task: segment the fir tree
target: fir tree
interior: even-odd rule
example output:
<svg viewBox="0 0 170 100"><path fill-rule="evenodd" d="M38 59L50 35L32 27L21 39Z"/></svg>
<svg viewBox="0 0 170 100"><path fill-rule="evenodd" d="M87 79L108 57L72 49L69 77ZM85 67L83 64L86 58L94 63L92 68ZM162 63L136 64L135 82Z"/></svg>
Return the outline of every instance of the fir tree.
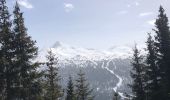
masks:
<svg viewBox="0 0 170 100"><path fill-rule="evenodd" d="M70 75L69 80L67 86L67 91L66 100L75 100L74 87L73 81L71 76Z"/></svg>
<svg viewBox="0 0 170 100"><path fill-rule="evenodd" d="M156 43L155 41L156 51L157 51L159 55L158 56L159 60L158 58L158 64L160 69L161 79L161 93L158 95L161 95L162 99L166 100L170 100L170 95L169 97L170 89L170 30L168 25L169 25L168 21L168 17L166 15L164 10L162 6L160 6L158 18L157 18L155 23L156 29L154 30L156 34L155 37Z"/></svg>
<svg viewBox="0 0 170 100"><path fill-rule="evenodd" d="M15 52L14 45L14 39L15 35L14 34L11 30L12 23L10 19L10 15L8 11L8 7L6 5L6 1L4 0L0 0L0 99L11 100L13 97L13 92L15 92L15 87L14 82L16 74L16 69L14 67L14 56L15 58L14 50Z"/></svg>
<svg viewBox="0 0 170 100"><path fill-rule="evenodd" d="M132 64L133 68L131 72L131 76L133 80L133 83L129 86L132 88L132 92L133 92L135 96L134 96L133 100L145 100L145 88L144 90L145 82L145 74L144 76L145 72L145 66L143 62L144 60L143 56L141 55L139 50L138 50L136 45L135 44L134 52L132 60Z"/></svg>
<svg viewBox="0 0 170 100"><path fill-rule="evenodd" d="M159 77L160 77L158 64L157 63L158 57L157 59L157 54L156 49L154 43L155 45L155 41L152 38L151 34L148 34L148 38L146 43L147 45L147 51L148 51L146 60L147 66L146 73L147 83L145 88L147 92L147 96L148 96L147 100L160 100L161 98L159 96L160 85L160 81Z"/></svg>
<svg viewBox="0 0 170 100"><path fill-rule="evenodd" d="M76 87L76 91L75 89L76 93L76 100L93 100L93 98L92 94L91 94L93 90L91 89L89 89L89 83L88 85L87 81L85 77L85 75L80 69L80 72L76 75L78 75L78 79L76 81L76 86L75 84Z"/></svg>
<svg viewBox="0 0 170 100"><path fill-rule="evenodd" d="M113 98L113 100L120 100L120 97L118 93L116 92L115 91Z"/></svg>
<svg viewBox="0 0 170 100"><path fill-rule="evenodd" d="M18 3L16 3L14 11L13 10L14 18L13 24L14 28L13 30L15 33L15 42L14 40L15 46L15 68L17 68L17 75L16 79L18 87L17 97L20 99L28 100L33 99L37 98L35 97L40 93L41 87L40 89L40 84L38 80L38 79L40 76L38 72L37 73L37 68L39 65L38 63L34 63L32 62L37 55L38 49L35 45L36 41L33 41L29 35L28 37L26 26L25 28L23 14L20 10Z"/></svg>
<svg viewBox="0 0 170 100"><path fill-rule="evenodd" d="M47 65L47 69L45 75L45 80L46 78L45 83L45 89L46 87L45 92L45 100L56 100L60 98L61 98L63 93L62 92L61 86L59 85L60 77L58 73L58 67L56 66L58 62L58 60L59 59L55 58L55 54L53 54L51 50L47 53L49 54L46 56L47 60L46 65Z"/></svg>

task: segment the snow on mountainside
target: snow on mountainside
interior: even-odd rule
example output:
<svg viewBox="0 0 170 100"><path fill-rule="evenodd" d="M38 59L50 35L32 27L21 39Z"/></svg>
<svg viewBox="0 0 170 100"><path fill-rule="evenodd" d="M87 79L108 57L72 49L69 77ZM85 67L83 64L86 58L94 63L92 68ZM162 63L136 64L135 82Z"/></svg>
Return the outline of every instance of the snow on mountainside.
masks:
<svg viewBox="0 0 170 100"><path fill-rule="evenodd" d="M131 83L130 72L131 69L130 58L131 57L133 52L131 47L127 46L115 46L106 50L87 49L85 48L70 46L60 42L56 42L51 48L44 48L44 49L40 51L38 58L41 62L45 61L45 57L47 53L47 51L51 49L53 53L55 53L59 60L60 74L63 79L62 80L62 84L65 88L67 81L68 77L71 73L74 79L76 77L76 73L81 69L86 73L86 76L90 84L94 90L95 100L111 100L114 92L118 92L122 99L124 98L124 94L125 92L129 93L131 92L127 85L127 84Z"/></svg>
<svg viewBox="0 0 170 100"><path fill-rule="evenodd" d="M57 56L61 60L69 59L82 60L93 60L98 61L104 59L108 60L109 59L119 58L123 59L127 58L132 55L132 48L127 46L115 46L111 48L110 48L107 50L103 50L89 49L79 47L71 46L64 44L58 41L50 48L42 50L44 52L40 52L41 59L44 58L44 54L45 55L47 50L51 49Z"/></svg>

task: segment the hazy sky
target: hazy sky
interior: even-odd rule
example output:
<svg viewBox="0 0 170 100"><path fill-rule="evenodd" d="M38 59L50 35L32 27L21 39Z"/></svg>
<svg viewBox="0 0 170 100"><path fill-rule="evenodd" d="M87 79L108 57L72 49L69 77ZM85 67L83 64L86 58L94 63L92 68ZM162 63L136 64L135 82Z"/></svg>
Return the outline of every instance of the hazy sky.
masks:
<svg viewBox="0 0 170 100"><path fill-rule="evenodd" d="M147 32L151 32L154 27L153 23L155 18L157 17L159 5L163 5L165 9L168 17L170 17L170 0L18 0L21 6L22 11L24 12L26 27L28 28L28 32L37 43L40 48L52 46L56 41L60 41L67 44L79 46L87 48L95 48L102 49L110 47L110 46L119 45L133 44L135 41L140 44L145 42ZM14 0L7 0L10 7L8 8L12 8Z"/></svg>

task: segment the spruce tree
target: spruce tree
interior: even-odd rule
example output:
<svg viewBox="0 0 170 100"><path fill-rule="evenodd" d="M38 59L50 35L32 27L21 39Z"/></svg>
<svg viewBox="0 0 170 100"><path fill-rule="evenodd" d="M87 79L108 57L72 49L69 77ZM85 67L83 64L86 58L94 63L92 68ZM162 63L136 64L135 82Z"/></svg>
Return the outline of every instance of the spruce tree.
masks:
<svg viewBox="0 0 170 100"><path fill-rule="evenodd" d="M15 42L14 40L15 46L15 68L17 68L17 75L16 79L18 87L18 90L17 95L18 99L28 100L32 99L36 99L37 95L39 94L41 89L40 84L38 80L38 79L40 76L38 72L37 73L37 68L39 65L40 64L36 63L31 62L34 60L38 53L38 49L35 44L36 42L37 41L33 41L30 36L28 36L26 27L25 26L24 21L23 14L20 10L18 3L16 3L13 13L14 14L13 27L14 27L13 30L15 33Z"/></svg>
<svg viewBox="0 0 170 100"><path fill-rule="evenodd" d="M144 73L145 75L145 70L144 59L142 55L141 55L139 50L138 50L136 45L135 44L134 52L132 60L132 64L133 68L131 72L131 76L133 80L133 82L130 86L132 89L132 91L134 94L133 100L145 100L145 88L144 90L145 82L145 77Z"/></svg>
<svg viewBox="0 0 170 100"><path fill-rule="evenodd" d="M148 53L147 54L146 61L147 65L146 74L147 81L145 82L147 82L145 88L145 89L147 92L147 96L148 96L147 100L159 100L161 99L159 95L160 85L160 78L159 67L157 63L158 57L157 59L157 54L155 44L154 46L155 42L152 38L151 34L149 32L147 42L146 41L147 46L147 49L146 49Z"/></svg>
<svg viewBox="0 0 170 100"><path fill-rule="evenodd" d="M161 78L161 93L158 95L161 95L162 99L166 100L170 100L170 30L168 25L169 25L168 21L168 17L166 16L165 11L162 6L160 6L158 18L156 20L155 25L156 29L154 30L156 34L155 37L156 43L155 41L156 51L157 51L159 55L158 56L158 62L160 70Z"/></svg>
<svg viewBox="0 0 170 100"><path fill-rule="evenodd" d="M113 100L120 100L120 96L116 91L113 96Z"/></svg>
<svg viewBox="0 0 170 100"><path fill-rule="evenodd" d="M75 100L74 87L73 81L71 76L69 76L69 80L67 85L67 89L66 92L67 92L66 96L66 100Z"/></svg>
<svg viewBox="0 0 170 100"><path fill-rule="evenodd" d="M48 55L46 56L47 60L46 64L47 68L45 72L45 100L57 100L62 97L63 93L63 92L60 85L59 84L60 79L59 72L58 73L59 68L56 66L58 63L58 59L56 58L54 52L53 54L51 49L49 52L48 50Z"/></svg>
<svg viewBox="0 0 170 100"><path fill-rule="evenodd" d="M0 0L0 99L9 100L11 100L13 97L13 92L15 92L15 86L14 82L16 74L16 69L14 67L14 56L15 58L14 50L15 52L14 45L14 39L15 35L14 34L11 30L12 23L10 19L10 15L8 11L8 7L6 5L6 1L4 0Z"/></svg>
<svg viewBox="0 0 170 100"><path fill-rule="evenodd" d="M76 100L93 100L92 91L94 90L89 88L89 83L88 85L87 81L85 77L85 75L80 69L80 72L76 75L78 75L78 79L76 81L76 85L75 83L76 91L75 89L76 93Z"/></svg>

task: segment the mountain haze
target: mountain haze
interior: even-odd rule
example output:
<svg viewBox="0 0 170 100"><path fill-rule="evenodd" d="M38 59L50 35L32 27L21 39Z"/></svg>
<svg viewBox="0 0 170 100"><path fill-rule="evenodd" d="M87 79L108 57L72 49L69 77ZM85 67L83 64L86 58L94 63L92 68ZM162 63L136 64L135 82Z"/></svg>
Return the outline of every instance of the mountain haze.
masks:
<svg viewBox="0 0 170 100"><path fill-rule="evenodd" d="M60 67L60 74L63 79L62 78L62 83L65 88L68 78L69 75L72 75L74 80L76 78L76 74L80 69L84 71L89 82L91 87L94 89L95 100L105 100L103 99L109 100L112 98L115 91L118 92L121 97L124 97L124 93L129 93L131 92L127 85L131 82L130 74L129 74L131 69L130 58L132 54L132 48L127 46L115 46L105 50L88 49L79 47L71 46L65 44L58 41L50 48L45 48L41 50L38 59L42 61L45 61L45 56L47 53L47 51L51 49L53 53L55 53L58 58L59 62L58 66Z"/></svg>

